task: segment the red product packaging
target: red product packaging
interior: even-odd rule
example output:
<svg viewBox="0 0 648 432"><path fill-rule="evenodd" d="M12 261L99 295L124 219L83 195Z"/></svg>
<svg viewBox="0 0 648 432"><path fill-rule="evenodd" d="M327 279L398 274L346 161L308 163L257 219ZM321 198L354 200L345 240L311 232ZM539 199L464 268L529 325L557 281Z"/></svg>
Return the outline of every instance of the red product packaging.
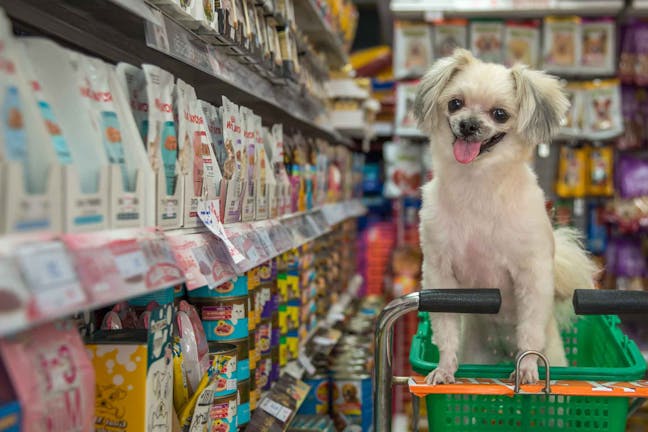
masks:
<svg viewBox="0 0 648 432"><path fill-rule="evenodd" d="M11 339L0 340L0 353L22 407L23 432L63 431L70 432L82 432L94 430L95 380L94 369L86 353L84 345L77 330L50 323L30 330Z"/></svg>

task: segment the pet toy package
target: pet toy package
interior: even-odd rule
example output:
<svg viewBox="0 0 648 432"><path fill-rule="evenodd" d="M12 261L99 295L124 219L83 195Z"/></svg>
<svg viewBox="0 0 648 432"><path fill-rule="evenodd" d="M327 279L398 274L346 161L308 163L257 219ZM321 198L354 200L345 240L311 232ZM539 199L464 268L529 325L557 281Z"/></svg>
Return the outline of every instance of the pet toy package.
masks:
<svg viewBox="0 0 648 432"><path fill-rule="evenodd" d="M401 82L397 84L396 95L396 134L400 136L418 136L422 135L417 126L417 122L413 112L413 107L417 89L418 82Z"/></svg>
<svg viewBox="0 0 648 432"><path fill-rule="evenodd" d="M559 197L564 198L580 198L584 197L586 193L587 155L587 149L583 147L576 147L564 144L561 148L558 172L558 178L556 186L556 192Z"/></svg>
<svg viewBox="0 0 648 432"><path fill-rule="evenodd" d="M581 36L580 18L576 17L546 17L544 20L544 41L543 45L544 49L543 57L544 61L544 69L550 72L561 73L570 73L579 65L579 61L581 57Z"/></svg>
<svg viewBox="0 0 648 432"><path fill-rule="evenodd" d="M612 138L623 134L623 123L621 113L621 106L620 83L618 79L610 79L608 80L597 80L585 83L584 112L584 120L583 132L588 138L594 140Z"/></svg>
<svg viewBox="0 0 648 432"><path fill-rule="evenodd" d="M539 67L540 63L540 25L539 21L534 20L526 22L506 21L504 31L504 43L505 47L504 62L509 67L517 63L521 63L529 66L534 69Z"/></svg>
<svg viewBox="0 0 648 432"><path fill-rule="evenodd" d="M95 374L77 330L50 323L33 329L15 338L0 341L0 353L8 374L18 397L21 408L22 432L39 432L47 430L82 432L93 430L94 422Z"/></svg>
<svg viewBox="0 0 648 432"><path fill-rule="evenodd" d="M453 53L456 48L468 48L468 22L464 19L445 19L443 20L435 21L433 28L433 37L434 45L433 54L436 59L449 56Z"/></svg>
<svg viewBox="0 0 648 432"><path fill-rule="evenodd" d="M604 18L600 19L587 19L583 20L581 26L582 50L579 70L589 73L598 74L611 74L615 72L616 52L616 28L614 20L610 18Z"/></svg>
<svg viewBox="0 0 648 432"><path fill-rule="evenodd" d="M504 31L504 25L502 21L498 20L470 20L470 48L476 57L486 62L503 63L504 57L503 43Z"/></svg>
<svg viewBox="0 0 648 432"><path fill-rule="evenodd" d="M146 78L147 98L149 102L148 119L147 149L151 165L157 176L157 200L156 205L157 225L166 228L176 228L182 225L182 213L183 177L179 175L178 158L182 159L182 141L178 141L176 134L176 124L174 118L173 96L174 88L174 78L170 73L152 65L144 64L143 68Z"/></svg>
<svg viewBox="0 0 648 432"><path fill-rule="evenodd" d="M86 345L95 369L96 377L95 426L111 432L124 431L172 431L173 398L172 308L171 304L152 310L150 317L149 329L100 331Z"/></svg>
<svg viewBox="0 0 648 432"><path fill-rule="evenodd" d="M613 173L614 153L612 146L594 145L588 148L588 157L589 165L588 169L587 196L612 196L614 193Z"/></svg>
<svg viewBox="0 0 648 432"><path fill-rule="evenodd" d="M433 60L432 37L432 26L426 23L414 22L396 21L395 25L394 42L395 47L393 71L396 79L410 78L422 76L432 64Z"/></svg>
<svg viewBox="0 0 648 432"><path fill-rule="evenodd" d="M238 106L225 97L223 97L223 128L224 144L226 155L226 159L223 165L223 178L226 185L226 200L224 204L224 223L234 223L241 221L241 212L243 195L245 191L242 175L243 173L243 150L242 132L243 128Z"/></svg>

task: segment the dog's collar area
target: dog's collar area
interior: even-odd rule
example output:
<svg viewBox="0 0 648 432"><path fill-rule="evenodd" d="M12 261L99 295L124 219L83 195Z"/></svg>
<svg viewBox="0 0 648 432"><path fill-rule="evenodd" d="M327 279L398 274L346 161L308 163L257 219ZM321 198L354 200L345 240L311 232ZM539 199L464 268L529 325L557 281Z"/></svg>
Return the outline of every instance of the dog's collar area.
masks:
<svg viewBox="0 0 648 432"><path fill-rule="evenodd" d="M482 143L479 154L481 155L482 153L490 151L491 149L503 139L506 134L504 131L493 136L488 140Z"/></svg>

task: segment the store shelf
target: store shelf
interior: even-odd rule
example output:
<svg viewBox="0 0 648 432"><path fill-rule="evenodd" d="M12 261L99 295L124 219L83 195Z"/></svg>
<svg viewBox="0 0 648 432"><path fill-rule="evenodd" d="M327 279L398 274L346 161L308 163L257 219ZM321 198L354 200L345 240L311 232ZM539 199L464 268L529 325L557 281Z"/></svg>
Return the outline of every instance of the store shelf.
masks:
<svg viewBox="0 0 648 432"><path fill-rule="evenodd" d="M224 225L226 238L243 256L243 260L236 262L224 241L203 229L183 229L165 232L153 229L136 229L56 236L49 234L27 235L11 235L0 238L0 274L5 288L0 288L2 299L16 300L18 304L13 312L0 312L0 336L10 335L46 322L66 317L80 311L96 309L145 294L149 294L184 282L189 290L207 285L216 286L289 250L311 241L330 231L331 227L347 219L361 216L367 210L358 199L340 203L328 204L310 211L286 216L281 219ZM199 264L202 257L211 261L207 273Z"/></svg>
<svg viewBox="0 0 648 432"><path fill-rule="evenodd" d="M22 34L47 36L67 46L114 63L122 61L138 65L144 63L154 64L167 70L177 77L192 85L201 99L220 105L222 95L226 95L239 104L250 106L268 123L282 123L287 131L296 130L337 143L351 146L353 142L326 125L327 121L323 104L303 93L303 89L282 80L270 81L254 64L242 64L227 47L210 44L141 0L104 0L84 1L66 0L54 2L44 2L40 0L0 0L0 5L11 18L17 31ZM155 28L162 29L167 36L167 46L162 46L164 42L151 37L151 30ZM149 31L149 39L147 44L147 27Z"/></svg>
<svg viewBox="0 0 648 432"><path fill-rule="evenodd" d="M334 31L318 10L314 0L296 0L294 3L295 17L298 28L306 35L316 48L326 55L330 65L334 68L340 69L348 63L348 57L345 52L341 38Z"/></svg>
<svg viewBox="0 0 648 432"><path fill-rule="evenodd" d="M470 0L460 0L456 1L444 0L392 0L390 6L392 11L397 17L405 19L422 19L431 20L444 17L460 17L469 18L473 17L512 18L540 18L550 15L608 16L615 16L624 9L624 0Z"/></svg>

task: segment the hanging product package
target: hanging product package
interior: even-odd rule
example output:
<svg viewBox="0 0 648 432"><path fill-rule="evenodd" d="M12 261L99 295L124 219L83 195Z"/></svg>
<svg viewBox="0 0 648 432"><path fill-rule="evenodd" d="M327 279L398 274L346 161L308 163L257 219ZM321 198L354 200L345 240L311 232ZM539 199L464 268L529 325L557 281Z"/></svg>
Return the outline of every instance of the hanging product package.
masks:
<svg viewBox="0 0 648 432"><path fill-rule="evenodd" d="M560 134L569 137L582 137L583 133L583 111L584 91L582 85L577 82L568 82L564 88L564 92L570 103L570 106L565 116L561 125Z"/></svg>
<svg viewBox="0 0 648 432"><path fill-rule="evenodd" d="M544 69L550 72L559 73L569 73L574 71L578 67L581 56L581 48L580 25L581 19L578 17L546 17L544 20L544 41L543 45L544 49L543 57L544 61Z"/></svg>
<svg viewBox="0 0 648 432"><path fill-rule="evenodd" d="M437 59L449 56L453 53L456 48L467 48L468 44L467 29L468 31L467 20L463 19L446 19L435 21L433 28L433 39L434 43L433 56Z"/></svg>
<svg viewBox="0 0 648 432"><path fill-rule="evenodd" d="M506 21L504 29L504 42L505 46L504 57L504 64L510 67L518 63L524 64L532 68L537 69L540 64L540 25L539 21L534 20L521 22L513 21Z"/></svg>
<svg viewBox="0 0 648 432"><path fill-rule="evenodd" d="M614 74L616 67L616 27L614 19L610 18L601 18L599 19L583 19L581 26L581 36L582 40L581 45L582 50L581 57L581 63L579 69L582 73L601 74Z"/></svg>
<svg viewBox="0 0 648 432"><path fill-rule="evenodd" d="M16 338L0 340L0 353L19 399L22 410L22 432L60 431L81 432L93 430L95 423L95 373L77 329L58 324L51 323L29 330Z"/></svg>
<svg viewBox="0 0 648 432"><path fill-rule="evenodd" d="M614 193L613 173L614 155L614 151L611 146L597 145L593 145L588 148L588 160L589 166L588 171L587 196L612 196Z"/></svg>
<svg viewBox="0 0 648 432"><path fill-rule="evenodd" d="M409 78L422 76L429 68L433 61L432 34L432 26L426 23L399 21L395 21L395 27L394 44L395 46L393 63L394 77L397 79Z"/></svg>
<svg viewBox="0 0 648 432"><path fill-rule="evenodd" d="M593 140L599 140L608 139L619 136L623 133L623 122L621 114L621 104L620 83L618 79L610 79L606 80L595 80L584 84L585 91L584 98L584 125L583 129L584 135Z"/></svg>
<svg viewBox="0 0 648 432"><path fill-rule="evenodd" d="M504 31L504 26L501 20L470 20L470 50L480 59L485 62L502 63L504 59L503 41Z"/></svg>
<svg viewBox="0 0 648 432"><path fill-rule="evenodd" d="M152 65L144 64L143 68L146 78L147 98L149 102L149 112L147 143L147 152L153 170L158 177L156 212L158 225L165 227L179 227L182 222L182 187L178 184L180 180L178 164L178 158L182 151L182 142L177 139L173 105L174 78L170 73Z"/></svg>
<svg viewBox="0 0 648 432"><path fill-rule="evenodd" d="M586 162L587 154L587 150L583 147L576 147L564 144L561 148L556 187L556 192L559 197L564 198L581 198L585 196L586 192L586 180L587 166Z"/></svg>

